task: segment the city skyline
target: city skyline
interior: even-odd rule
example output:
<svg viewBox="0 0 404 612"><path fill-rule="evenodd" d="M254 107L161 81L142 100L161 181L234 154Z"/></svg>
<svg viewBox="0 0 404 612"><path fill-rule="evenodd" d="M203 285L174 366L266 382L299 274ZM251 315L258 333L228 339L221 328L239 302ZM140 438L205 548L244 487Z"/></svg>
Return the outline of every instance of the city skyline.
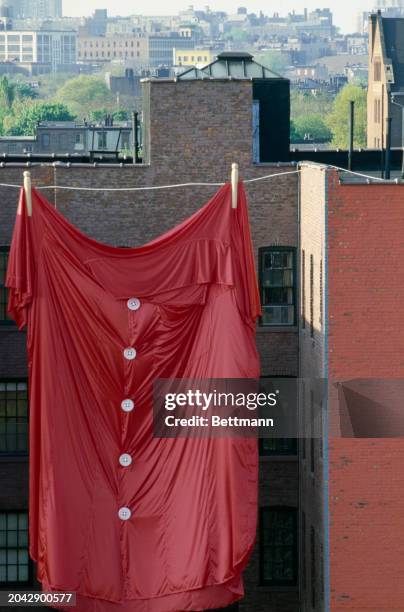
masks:
<svg viewBox="0 0 404 612"><path fill-rule="evenodd" d="M212 11L222 10L234 14L239 6L245 6L249 12L259 13L261 9L265 15L271 15L277 12L281 15L285 15L290 12L302 13L304 9L313 10L317 8L330 8L334 15L334 24L344 32L352 32L356 31L357 16L361 11L372 10L378 1L360 0L352 7L352 3L347 0L325 0L321 2L317 0L286 0L268 5L260 0L251 0L247 2L230 0L218 0L210 3L206 1L198 3L185 0L174 0L168 4L159 0L151 0L145 4L135 5L129 0L87 0L84 12L83 3L79 0L63 1L63 15L68 16L90 16L95 9L107 8L109 15L128 15L133 14L156 15L166 15L175 14L186 9L191 4L197 9L203 10L208 5Z"/></svg>

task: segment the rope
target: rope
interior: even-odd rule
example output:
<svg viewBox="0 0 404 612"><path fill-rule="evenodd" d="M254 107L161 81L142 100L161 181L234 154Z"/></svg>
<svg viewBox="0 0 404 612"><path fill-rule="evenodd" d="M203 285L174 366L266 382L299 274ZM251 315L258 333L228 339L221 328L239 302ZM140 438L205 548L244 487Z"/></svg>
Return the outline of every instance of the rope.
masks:
<svg viewBox="0 0 404 612"><path fill-rule="evenodd" d="M222 186L227 183L221 182L214 183L204 182L189 182L187 183L166 185L156 186L136 187L108 188L103 188L81 187L57 185L45 186L36 186L37 189L45 190L52 189L76 190L85 191L106 191L110 192L131 191L156 190L162 189L177 188L191 186ZM274 177L299 173L301 170L295 170L279 173L275 173L261 177L245 180L244 183L249 183ZM0 187L9 187L20 188L20 185L12 184L6 184L0 183Z"/></svg>
<svg viewBox="0 0 404 612"><path fill-rule="evenodd" d="M81 187L57 185L45 186L36 186L36 189L45 190L52 189L86 191L101 191L110 192L156 190L178 188L192 186L222 186L227 183L222 182L190 182L186 183L155 186L137 187L105 188ZM330 164L325 164L324 168L332 168L336 170L358 176L366 179L370 181L377 181L385 183L398 183L397 179L389 180L349 170ZM297 170L275 173L251 179L247 179L242 182L245 184L282 176L294 174L298 174L302 171L298 168ZM0 183L0 187L12 188L16 188L20 189L22 185L12 184Z"/></svg>
<svg viewBox="0 0 404 612"><path fill-rule="evenodd" d="M389 183L392 182L396 182L396 179L391 179L391 180L364 174L362 173L340 168L331 164L327 164L327 168L328 167L341 171L354 175L370 180Z"/></svg>

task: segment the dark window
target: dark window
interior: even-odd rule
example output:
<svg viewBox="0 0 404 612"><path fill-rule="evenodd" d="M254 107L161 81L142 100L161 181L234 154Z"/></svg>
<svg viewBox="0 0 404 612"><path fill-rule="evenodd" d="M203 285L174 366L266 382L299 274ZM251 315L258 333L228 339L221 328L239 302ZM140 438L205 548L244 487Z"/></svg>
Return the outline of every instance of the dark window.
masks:
<svg viewBox="0 0 404 612"><path fill-rule="evenodd" d="M42 148L49 148L50 142L50 138L49 134L43 133L45 134L41 134L41 144Z"/></svg>
<svg viewBox="0 0 404 612"><path fill-rule="evenodd" d="M297 586L297 581L298 554L297 535L297 509L288 507L263 507L260 513L260 572L261 584L272 586Z"/></svg>
<svg viewBox="0 0 404 612"><path fill-rule="evenodd" d="M319 320L320 326L322 326L323 322L323 261L321 258L320 263L319 285Z"/></svg>
<svg viewBox="0 0 404 612"><path fill-rule="evenodd" d="M316 607L316 598L317 600L316 591L316 582L317 578L316 573L316 564L315 541L315 531L313 525L310 530L310 556L311 578L311 605L314 610Z"/></svg>
<svg viewBox="0 0 404 612"><path fill-rule="evenodd" d="M286 326L295 325L296 297L296 285L295 256L296 250L292 247L267 247L259 249L259 270L261 297L263 314L261 320L261 324L265 326Z"/></svg>
<svg viewBox="0 0 404 612"><path fill-rule="evenodd" d="M260 454L264 456L274 456L297 455L297 439L291 438L265 438L260 440Z"/></svg>
<svg viewBox="0 0 404 612"><path fill-rule="evenodd" d="M321 542L320 544L320 569L319 573L320 591L320 595L322 602L324 599L324 578L323 574L324 556L323 544Z"/></svg>
<svg viewBox="0 0 404 612"><path fill-rule="evenodd" d="M26 380L15 380L11 381L0 381L0 454L27 454L28 450L28 405L27 384Z"/></svg>
<svg viewBox="0 0 404 612"><path fill-rule="evenodd" d="M302 589L305 590L307 585L306 578L306 516L304 511L302 511L301 520L301 555Z"/></svg>
<svg viewBox="0 0 404 612"><path fill-rule="evenodd" d="M5 285L6 276L8 263L9 247L0 247L0 324L5 325L13 325L14 323L7 313L8 291Z"/></svg>
<svg viewBox="0 0 404 612"><path fill-rule="evenodd" d="M302 307L302 328L304 329L306 325L306 306L305 302L306 298L306 294L305 279L306 279L305 272L305 250L302 250L301 257L301 278L302 304L301 309Z"/></svg>
<svg viewBox="0 0 404 612"><path fill-rule="evenodd" d="M99 132L97 133L98 139L98 149L105 150L107 146L107 133L105 132Z"/></svg>
<svg viewBox="0 0 404 612"><path fill-rule="evenodd" d="M311 253L310 258L310 334L313 339L314 336L314 257Z"/></svg>
<svg viewBox="0 0 404 612"><path fill-rule="evenodd" d="M381 81L381 64L380 60L376 60L374 63L374 80L377 81Z"/></svg>
<svg viewBox="0 0 404 612"><path fill-rule="evenodd" d="M310 424L311 428L310 445L310 470L313 475L315 471L315 415L314 394L313 390L310 390Z"/></svg>
<svg viewBox="0 0 404 612"><path fill-rule="evenodd" d="M27 512L0 512L0 584L21 584L30 582L30 564L28 554L28 516Z"/></svg>

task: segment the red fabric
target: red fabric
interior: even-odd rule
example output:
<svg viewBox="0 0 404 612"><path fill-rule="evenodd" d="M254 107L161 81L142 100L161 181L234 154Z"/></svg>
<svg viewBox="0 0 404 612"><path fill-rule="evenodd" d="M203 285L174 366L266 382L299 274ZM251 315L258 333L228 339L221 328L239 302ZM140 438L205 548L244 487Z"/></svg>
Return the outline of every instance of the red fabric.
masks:
<svg viewBox="0 0 404 612"><path fill-rule="evenodd" d="M231 185L225 184L201 210L156 240L138 248L115 248L90 239L68 222L38 191L32 190L33 217L27 216L23 190L16 220L8 267L9 311L21 330L27 323L30 391L30 555L38 562L38 577L45 589L78 592L77 611L168 612L224 607L243 595L242 573L255 540L257 496L257 441L245 438L185 439L157 439L152 437L152 382L157 378L258 378L259 366L254 335L255 320L260 311L244 188L239 184L237 209L231 209ZM118 461L122 452L132 455L132 465L123 468ZM121 401L127 398L134 400L135 409L127 413L121 409ZM120 520L117 510L127 506L132 512L130 520ZM125 347L136 347L136 358L128 361L123 354ZM140 309L129 310L127 300L133 297L140 299Z"/></svg>

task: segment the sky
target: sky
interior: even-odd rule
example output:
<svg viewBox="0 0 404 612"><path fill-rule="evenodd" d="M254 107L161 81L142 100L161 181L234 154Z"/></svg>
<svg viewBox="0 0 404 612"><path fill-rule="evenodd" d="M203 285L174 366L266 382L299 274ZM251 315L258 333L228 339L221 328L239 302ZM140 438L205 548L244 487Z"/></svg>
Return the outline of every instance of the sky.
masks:
<svg viewBox="0 0 404 612"><path fill-rule="evenodd" d="M328 7L333 11L335 24L344 32L351 32L355 30L357 16L358 12L372 9L375 3L371 0L312 0L252 0L248 1L220 0L204 0L198 3L194 0L151 0L136 2L132 0L88 0L84 3L80 0L63 0L63 6L64 14L70 16L88 16L97 8L107 8L110 15L142 14L147 15L164 15L173 14L185 9L192 3L196 9L203 9L205 5L209 5L212 10L223 10L229 13L235 13L238 6L246 6L248 11L257 13L261 10L268 15L278 12L283 16L294 9L297 12L302 13L305 6L309 9ZM82 10L85 3L85 11Z"/></svg>

